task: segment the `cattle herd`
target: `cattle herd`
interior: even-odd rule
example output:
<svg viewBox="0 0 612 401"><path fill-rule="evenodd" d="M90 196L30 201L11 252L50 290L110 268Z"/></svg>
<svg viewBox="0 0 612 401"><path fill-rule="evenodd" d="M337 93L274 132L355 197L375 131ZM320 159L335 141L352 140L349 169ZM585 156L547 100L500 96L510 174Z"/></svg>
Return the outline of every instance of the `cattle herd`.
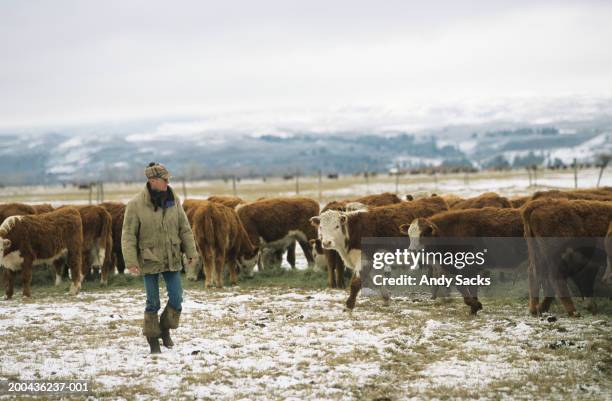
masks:
<svg viewBox="0 0 612 401"><path fill-rule="evenodd" d="M602 279L606 285L612 285L612 186L597 189L540 191L532 195L509 199L490 191L466 200L454 195L433 195L416 199L409 195L403 200L394 194L386 193L330 202L322 208L317 201L303 197L276 197L247 202L235 196L211 196L207 199L186 199L182 204L192 228L201 259L185 265L186 278L195 280L204 275L205 287L222 287L226 265L232 286L237 283L239 273L252 276L256 265L259 271L279 266L284 255L294 269L296 245L300 246L310 267L327 271L328 288L345 288L345 267L352 272L346 306L353 310L362 284L362 239L369 237L409 237L412 248L424 237L520 237L528 267L529 311L534 315L548 310L555 294L569 315L577 315L566 280L571 279L578 283L583 296L591 297L598 272L605 269ZM125 267L121 247L121 236L125 206L121 203L107 202L99 205L58 207L12 203L0 205L0 264L3 268L6 299L13 297L15 277L20 271L24 297L31 296L32 266L51 265L56 273L56 286L67 276L71 279L70 294L78 293L84 279L98 268L103 285L107 283L109 273L124 273ZM599 260L584 248L570 250L553 247L542 237L572 237L593 238L593 249L605 249ZM482 308L475 288L458 288L472 315ZM550 264L562 261L572 265L561 271L550 268ZM543 288L545 296L540 303L539 296Z"/></svg>

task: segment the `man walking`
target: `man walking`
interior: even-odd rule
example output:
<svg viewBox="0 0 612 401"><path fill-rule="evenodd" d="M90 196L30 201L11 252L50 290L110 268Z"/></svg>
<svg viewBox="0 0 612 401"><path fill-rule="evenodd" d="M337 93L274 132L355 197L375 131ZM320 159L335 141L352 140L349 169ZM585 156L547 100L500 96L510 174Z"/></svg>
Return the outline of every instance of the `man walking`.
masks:
<svg viewBox="0 0 612 401"><path fill-rule="evenodd" d="M126 207L122 232L122 250L126 266L132 274L143 274L146 297L146 306L144 315L143 334L147 339L152 354L160 353L159 337L167 348L174 346L168 330L178 328L182 301L182 289L180 272L182 253L186 254L190 264L196 256L196 248L192 231L178 198L168 183L170 175L164 165L152 162L145 169L145 175L148 179L145 189L128 202ZM169 299L159 319L158 312L160 308L159 281L160 273L164 277Z"/></svg>

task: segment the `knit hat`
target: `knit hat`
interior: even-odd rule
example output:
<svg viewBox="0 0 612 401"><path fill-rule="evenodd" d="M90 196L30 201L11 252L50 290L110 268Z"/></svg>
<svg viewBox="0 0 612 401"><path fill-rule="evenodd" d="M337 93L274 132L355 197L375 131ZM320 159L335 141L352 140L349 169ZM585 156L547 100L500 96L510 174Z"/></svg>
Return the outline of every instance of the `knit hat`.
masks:
<svg viewBox="0 0 612 401"><path fill-rule="evenodd" d="M155 178L159 178L167 180L171 177L168 171L164 165L156 162L152 162L145 168L144 172L147 179Z"/></svg>

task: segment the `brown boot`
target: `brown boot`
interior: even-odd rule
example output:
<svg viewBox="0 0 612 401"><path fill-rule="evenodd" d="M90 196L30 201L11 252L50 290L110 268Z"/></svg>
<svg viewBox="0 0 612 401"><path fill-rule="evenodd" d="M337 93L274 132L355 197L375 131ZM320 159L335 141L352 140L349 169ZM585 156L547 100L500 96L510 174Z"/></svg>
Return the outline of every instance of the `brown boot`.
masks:
<svg viewBox="0 0 612 401"><path fill-rule="evenodd" d="M150 353L153 354L159 354L162 352L161 351L159 343L159 337L146 337L149 345L150 345Z"/></svg>
<svg viewBox="0 0 612 401"><path fill-rule="evenodd" d="M168 305L167 304L164 310L161 315L160 320L161 337L164 346L168 348L172 347L174 344L170 336L169 330L178 328L180 316L181 312Z"/></svg>
<svg viewBox="0 0 612 401"><path fill-rule="evenodd" d="M156 312L145 312L144 317L143 331L142 334L146 337L148 342L150 346L150 350L151 354L156 354L161 353L159 342L159 338L161 335L160 322L159 324L158 316Z"/></svg>

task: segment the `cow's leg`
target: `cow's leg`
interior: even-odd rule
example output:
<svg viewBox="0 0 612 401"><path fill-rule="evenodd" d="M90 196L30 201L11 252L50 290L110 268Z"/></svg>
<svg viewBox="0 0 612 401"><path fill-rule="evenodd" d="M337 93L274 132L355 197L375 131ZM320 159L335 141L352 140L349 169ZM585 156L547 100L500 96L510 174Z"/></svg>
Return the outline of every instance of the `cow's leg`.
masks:
<svg viewBox="0 0 612 401"><path fill-rule="evenodd" d="M296 239L299 243L302 249L306 259L307 259L308 267L312 268L314 265L314 257L312 253L312 250L308 241L300 238ZM294 242L294 246L295 248L295 244Z"/></svg>
<svg viewBox="0 0 612 401"><path fill-rule="evenodd" d="M11 299L14 293L14 287L15 271L5 268L3 270L5 286L5 299Z"/></svg>
<svg viewBox="0 0 612 401"><path fill-rule="evenodd" d="M543 313L548 312L552 303L554 300L554 289L551 284L550 280L544 278L540 280L543 288L543 298L538 307L538 312Z"/></svg>
<svg viewBox="0 0 612 401"><path fill-rule="evenodd" d="M326 260L328 277L328 288L337 288L337 282L335 274L336 270L336 266L335 259L333 251L324 250L324 256Z"/></svg>
<svg viewBox="0 0 612 401"><path fill-rule="evenodd" d="M62 278L64 269L66 262L67 261L62 258L58 258L60 259L54 261L53 264L53 268L55 272L55 286L59 286L62 282Z"/></svg>
<svg viewBox="0 0 612 401"><path fill-rule="evenodd" d="M286 258L292 269L295 269L296 257L296 245L295 240L293 243L288 246Z"/></svg>
<svg viewBox="0 0 612 401"><path fill-rule="evenodd" d="M211 287L213 283L213 273L215 269L214 255L212 255L210 250L206 250L202 252L202 258L204 267L205 275L205 288Z"/></svg>
<svg viewBox="0 0 612 401"><path fill-rule="evenodd" d="M115 264L117 268L118 273L123 274L124 274L125 268L126 268L125 263L121 249L120 250L121 246L119 246L119 248L116 252L112 253L114 254L116 259Z"/></svg>
<svg viewBox="0 0 612 401"><path fill-rule="evenodd" d="M23 297L31 297L31 292L32 270L32 259L28 258L24 258L22 265L22 289Z"/></svg>
<svg viewBox="0 0 612 401"><path fill-rule="evenodd" d="M344 263L341 258L338 254L336 254L335 259L336 281L338 289L339 288L346 288L344 276L345 268L345 267Z"/></svg>
<svg viewBox="0 0 612 401"><path fill-rule="evenodd" d="M237 285L237 277L236 260L235 258L231 258L227 263L229 271L231 285L233 286Z"/></svg>
<svg viewBox="0 0 612 401"><path fill-rule="evenodd" d="M346 302L346 306L350 309L354 309L356 302L356 298L360 290L362 285L361 278L357 274L353 274L353 275L350 286L350 292L349 297Z"/></svg>
<svg viewBox="0 0 612 401"><path fill-rule="evenodd" d="M576 311L575 306L572 300L568 285L566 279L562 276L560 272L556 271L551 271L549 275L551 283L554 289L556 295L564 307L566 311L570 317L576 316Z"/></svg>
<svg viewBox="0 0 612 401"><path fill-rule="evenodd" d="M81 268L80 277L81 283L89 276L90 266L90 251L87 249L83 249L81 252Z"/></svg>
<svg viewBox="0 0 612 401"><path fill-rule="evenodd" d="M471 293L468 287L464 286L456 286L457 289L461 294L463 296L464 302L466 305L470 306L470 315L476 315L478 311L482 309L482 305Z"/></svg>
<svg viewBox="0 0 612 401"><path fill-rule="evenodd" d="M218 252L217 253L215 259L215 284L217 288L222 288L223 286L223 272L225 265L225 253L222 251Z"/></svg>
<svg viewBox="0 0 612 401"><path fill-rule="evenodd" d="M538 309L540 286L540 281L536 271L535 261L534 261L532 256L530 253L530 259L528 267L528 279L529 301L529 312L534 316L538 314Z"/></svg>
<svg viewBox="0 0 612 401"><path fill-rule="evenodd" d="M55 273L55 286L59 286L62 282L62 273L66 261L62 258L59 258L53 262L53 266Z"/></svg>
<svg viewBox="0 0 612 401"><path fill-rule="evenodd" d="M72 295L76 295L80 291L82 279L81 274L82 265L81 267L82 259L82 250L80 247L76 247L68 250L67 259L67 264L70 270L72 283L69 292Z"/></svg>

